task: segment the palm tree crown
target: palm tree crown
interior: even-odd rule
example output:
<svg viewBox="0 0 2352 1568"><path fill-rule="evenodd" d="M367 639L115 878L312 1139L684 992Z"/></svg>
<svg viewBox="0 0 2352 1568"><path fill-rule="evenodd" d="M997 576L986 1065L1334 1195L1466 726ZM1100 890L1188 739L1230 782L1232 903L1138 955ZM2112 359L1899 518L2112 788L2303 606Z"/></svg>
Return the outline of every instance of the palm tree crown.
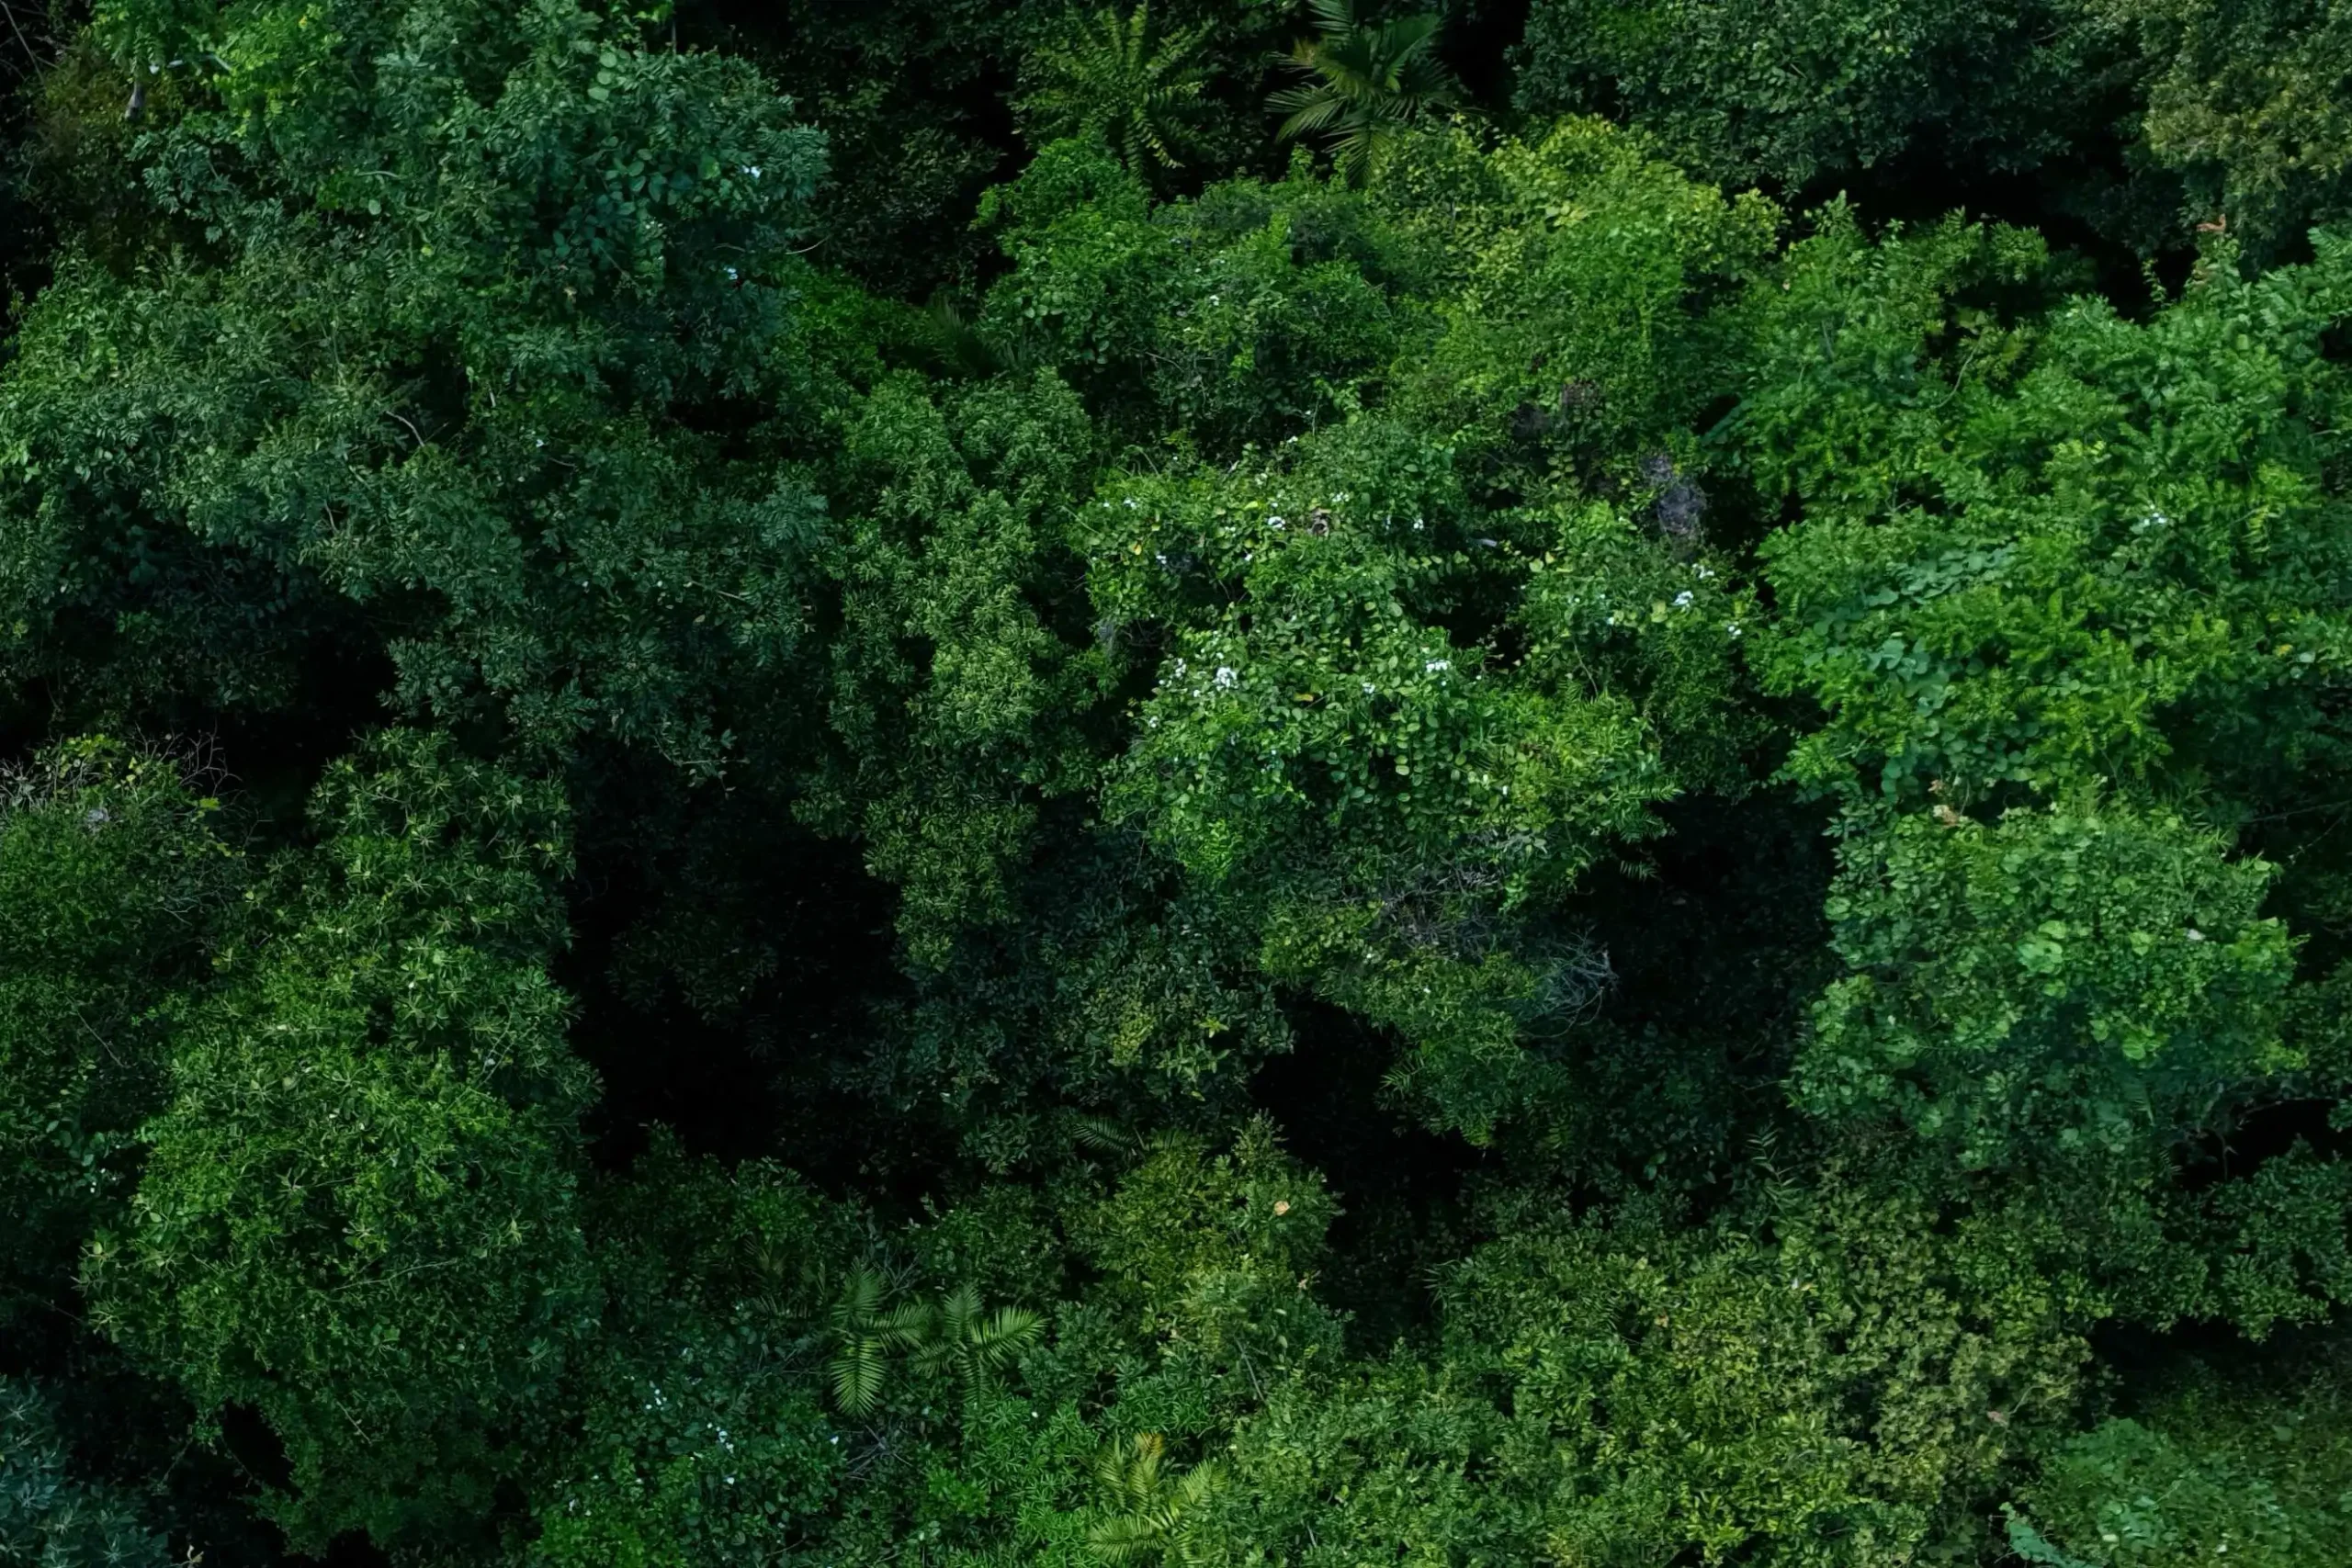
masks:
<svg viewBox="0 0 2352 1568"><path fill-rule="evenodd" d="M1455 102L1456 85L1433 51L1441 19L1436 14L1422 14L1377 24L1359 24L1352 0L1309 0L1321 34L1295 45L1291 61L1306 79L1271 96L1270 107L1288 114L1279 131L1284 140L1311 135L1328 136L1337 167L1351 181L1363 176L1374 153L1424 111Z"/></svg>
<svg viewBox="0 0 2352 1568"><path fill-rule="evenodd" d="M1031 64L1039 84L1018 106L1038 131L1050 138L1101 130L1131 168L1140 170L1147 161L1173 168L1192 135L1189 120L1206 79L1191 59L1208 30L1204 26L1157 39L1153 33L1148 0L1143 0L1125 17L1108 7L1086 15L1073 13L1059 40L1039 51Z"/></svg>

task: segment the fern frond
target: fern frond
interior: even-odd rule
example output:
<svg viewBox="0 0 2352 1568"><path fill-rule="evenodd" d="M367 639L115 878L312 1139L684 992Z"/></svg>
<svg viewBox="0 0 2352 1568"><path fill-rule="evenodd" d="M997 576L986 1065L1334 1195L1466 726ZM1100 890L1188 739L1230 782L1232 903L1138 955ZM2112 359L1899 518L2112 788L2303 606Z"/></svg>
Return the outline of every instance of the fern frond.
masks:
<svg viewBox="0 0 2352 1568"><path fill-rule="evenodd" d="M1132 1509L1148 1508L1159 1494L1160 1472L1165 1453L1164 1439L1157 1433L1136 1434L1124 1448L1114 1445L1110 1451L1114 1465L1112 1491Z"/></svg>

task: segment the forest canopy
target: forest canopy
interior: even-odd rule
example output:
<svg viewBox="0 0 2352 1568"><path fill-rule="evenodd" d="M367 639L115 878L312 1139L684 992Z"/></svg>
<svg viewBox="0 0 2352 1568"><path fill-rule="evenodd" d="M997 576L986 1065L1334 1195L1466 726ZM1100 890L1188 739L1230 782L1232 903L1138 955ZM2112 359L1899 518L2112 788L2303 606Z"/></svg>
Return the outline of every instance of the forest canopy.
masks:
<svg viewBox="0 0 2352 1568"><path fill-rule="evenodd" d="M2352 36L2341 6L2207 0L0 0L0 1568L744 1568L744 1564L1410 1568L2128 1568L2352 1562Z"/></svg>

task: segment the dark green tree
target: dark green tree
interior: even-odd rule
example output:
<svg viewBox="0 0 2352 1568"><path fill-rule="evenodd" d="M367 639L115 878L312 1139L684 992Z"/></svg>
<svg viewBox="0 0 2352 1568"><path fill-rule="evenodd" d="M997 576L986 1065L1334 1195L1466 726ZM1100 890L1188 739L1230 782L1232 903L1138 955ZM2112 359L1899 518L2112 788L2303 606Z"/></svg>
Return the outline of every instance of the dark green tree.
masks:
<svg viewBox="0 0 2352 1568"><path fill-rule="evenodd" d="M4 571L11 669L86 712L279 708L322 662L389 660L410 713L494 725L558 750L603 732L708 769L729 750L717 671L784 658L804 613L794 573L818 506L785 476L714 460L711 438L676 415L752 396L791 298L792 243L822 164L820 140L741 62L646 49L628 19L577 6L492 7L426 0L311 17L286 6L111 6L96 29L122 74L170 72L179 107L152 110L129 151L131 170L66 169L58 177L139 182L150 210L149 250L118 269L70 246L18 337L0 392L0 508L14 543Z"/></svg>

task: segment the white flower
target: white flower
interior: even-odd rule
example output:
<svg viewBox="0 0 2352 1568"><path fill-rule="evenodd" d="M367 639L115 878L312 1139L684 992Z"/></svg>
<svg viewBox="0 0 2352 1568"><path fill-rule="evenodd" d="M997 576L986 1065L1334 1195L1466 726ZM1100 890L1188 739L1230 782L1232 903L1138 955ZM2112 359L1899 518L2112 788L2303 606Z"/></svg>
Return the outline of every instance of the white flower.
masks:
<svg viewBox="0 0 2352 1568"><path fill-rule="evenodd" d="M1425 672L1438 672L1449 671L1451 667L1450 660L1442 659L1432 659L1425 663Z"/></svg>
<svg viewBox="0 0 2352 1568"><path fill-rule="evenodd" d="M1228 666L1220 666L1216 672L1214 679L1216 686L1222 689L1231 689L1237 682L1238 678L1236 671Z"/></svg>
<svg viewBox="0 0 2352 1568"><path fill-rule="evenodd" d="M1673 603L1676 609L1686 610L1690 607L1695 599L1692 592L1686 590L1678 593Z"/></svg>

